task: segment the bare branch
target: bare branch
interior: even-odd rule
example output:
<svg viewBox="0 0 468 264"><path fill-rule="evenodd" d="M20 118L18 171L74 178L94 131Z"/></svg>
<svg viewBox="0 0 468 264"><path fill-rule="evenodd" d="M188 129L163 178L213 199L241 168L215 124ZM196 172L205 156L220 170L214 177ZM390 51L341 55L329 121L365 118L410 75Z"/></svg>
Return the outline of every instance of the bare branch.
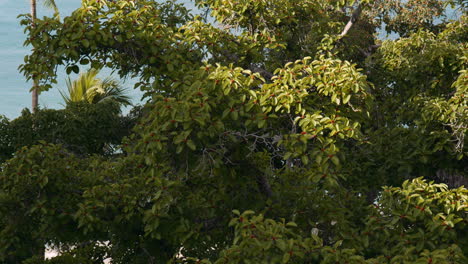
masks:
<svg viewBox="0 0 468 264"><path fill-rule="evenodd" d="M356 8L353 12L349 20L344 29L340 35L342 37L346 35L353 25L357 22L360 15L362 11L362 7L361 4L358 4Z"/></svg>

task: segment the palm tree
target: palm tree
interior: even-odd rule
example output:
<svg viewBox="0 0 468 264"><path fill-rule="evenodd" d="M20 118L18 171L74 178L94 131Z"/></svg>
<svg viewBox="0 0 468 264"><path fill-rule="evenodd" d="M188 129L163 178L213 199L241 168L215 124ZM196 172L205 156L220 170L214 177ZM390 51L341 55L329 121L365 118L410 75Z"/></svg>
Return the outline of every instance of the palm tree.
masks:
<svg viewBox="0 0 468 264"><path fill-rule="evenodd" d="M32 112L35 113L38 107L38 89L37 91L38 84L37 80L33 80L32 99ZM55 0L43 0L43 5L54 10L54 17L59 18L59 14L58 9L56 5ZM36 20L37 16L37 4L36 0L30 0L30 12L32 24ZM42 258L44 257L45 250L45 246L44 243L33 250L36 254ZM13 260L12 263L17 262L16 260Z"/></svg>
<svg viewBox="0 0 468 264"><path fill-rule="evenodd" d="M68 91L67 95L61 92L62 97L67 104L73 102L79 102L84 101L93 104L99 103L105 101L112 100L126 106L131 104L131 98L126 94L127 90L123 88L119 82L109 77L102 80L97 77L99 70L92 68L87 71L79 75L78 78L72 81L70 78L67 78L66 83Z"/></svg>
<svg viewBox="0 0 468 264"><path fill-rule="evenodd" d="M33 80L32 101L32 109L33 113L35 112L38 106L38 92L37 88L38 84L36 80ZM55 0L43 0L43 4L47 7L53 9L55 14L54 15L57 19L59 16L59 14L57 6L55 2ZM36 6L37 6L36 0L30 0L31 19L33 23L37 16L36 14L37 10Z"/></svg>

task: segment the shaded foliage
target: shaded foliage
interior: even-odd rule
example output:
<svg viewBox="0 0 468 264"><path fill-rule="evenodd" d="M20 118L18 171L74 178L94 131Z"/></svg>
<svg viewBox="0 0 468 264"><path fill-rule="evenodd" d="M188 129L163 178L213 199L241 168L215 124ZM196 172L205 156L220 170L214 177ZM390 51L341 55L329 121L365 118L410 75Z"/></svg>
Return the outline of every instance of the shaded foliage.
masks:
<svg viewBox="0 0 468 264"><path fill-rule="evenodd" d="M80 155L98 154L105 155L110 155L115 154L118 147L121 143L121 139L129 134L137 119L136 115L122 116L120 112L120 106L114 102L109 102L98 104L81 103L69 103L65 108L60 110L50 109L41 109L32 115L27 109L23 110L22 115L12 120L2 117L0 128L1 140L1 161L4 161L12 156L14 152L24 146L31 146L36 144L41 141L64 145L65 148L74 153Z"/></svg>

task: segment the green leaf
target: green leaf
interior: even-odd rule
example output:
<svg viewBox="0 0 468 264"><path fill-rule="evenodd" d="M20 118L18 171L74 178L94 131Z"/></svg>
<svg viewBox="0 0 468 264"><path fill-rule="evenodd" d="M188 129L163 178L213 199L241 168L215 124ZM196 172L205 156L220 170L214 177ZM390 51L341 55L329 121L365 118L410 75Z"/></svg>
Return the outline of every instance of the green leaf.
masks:
<svg viewBox="0 0 468 264"><path fill-rule="evenodd" d="M333 248L337 249L342 245L343 241L344 240L338 240L333 246Z"/></svg>
<svg viewBox="0 0 468 264"><path fill-rule="evenodd" d="M77 65L73 65L72 67L71 65L71 70L76 74L80 73L79 72L79 67Z"/></svg>
<svg viewBox="0 0 468 264"><path fill-rule="evenodd" d="M331 161L332 161L334 165L339 166L339 160L337 156L333 156L331 159Z"/></svg>
<svg viewBox="0 0 468 264"><path fill-rule="evenodd" d="M183 148L184 148L182 144L178 144L180 145L177 145L176 150L176 154L178 154L182 152Z"/></svg>
<svg viewBox="0 0 468 264"><path fill-rule="evenodd" d="M290 254L289 253L285 253L283 256L282 261L282 263L288 263L290 259Z"/></svg>
<svg viewBox="0 0 468 264"><path fill-rule="evenodd" d="M89 64L89 59L84 58L80 60L80 64L85 65Z"/></svg>
<svg viewBox="0 0 468 264"><path fill-rule="evenodd" d="M90 44L89 41L90 40L84 39L80 42L82 43L84 47L88 48Z"/></svg>
<svg viewBox="0 0 468 264"><path fill-rule="evenodd" d="M167 67L169 71L169 72L173 72L174 70L174 65L171 63L170 62L167 66Z"/></svg>
<svg viewBox="0 0 468 264"><path fill-rule="evenodd" d="M283 241L285 240L280 239L275 241L275 245L282 251L286 251L287 248L285 247L287 246L285 242Z"/></svg>
<svg viewBox="0 0 468 264"><path fill-rule="evenodd" d="M193 141L192 140L188 140L187 142L187 146L193 151L197 148L196 147Z"/></svg>
<svg viewBox="0 0 468 264"><path fill-rule="evenodd" d="M258 128L263 128L265 126L266 122L266 120L263 120L263 119L259 121L258 124Z"/></svg>
<svg viewBox="0 0 468 264"><path fill-rule="evenodd" d="M344 96L343 101L344 104L347 104L351 98L351 94L348 94Z"/></svg>
<svg viewBox="0 0 468 264"><path fill-rule="evenodd" d="M316 163L319 165L323 164L322 163L322 155L321 154L317 154L315 158Z"/></svg>
<svg viewBox="0 0 468 264"><path fill-rule="evenodd" d="M231 117L233 120L237 120L238 118L238 111L232 111L231 113Z"/></svg>

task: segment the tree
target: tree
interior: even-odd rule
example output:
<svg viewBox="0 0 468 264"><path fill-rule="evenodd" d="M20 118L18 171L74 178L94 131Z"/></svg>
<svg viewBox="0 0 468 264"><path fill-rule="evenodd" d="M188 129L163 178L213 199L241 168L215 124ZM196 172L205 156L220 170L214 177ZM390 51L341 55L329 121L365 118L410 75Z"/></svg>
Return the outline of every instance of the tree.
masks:
<svg viewBox="0 0 468 264"><path fill-rule="evenodd" d="M67 104L73 102L82 102L82 101L93 104L111 100L123 105L131 105L131 100L129 96L125 94L126 90L114 79L108 77L103 80L96 77L100 71L92 68L79 76L77 79L73 81L69 78L67 80L68 95L61 94L64 100Z"/></svg>
<svg viewBox="0 0 468 264"><path fill-rule="evenodd" d="M26 256L47 242L63 249L64 255L53 261L78 261L94 252L111 258L117 263L467 263L468 190L459 185L466 181L467 53L466 14L453 21L446 20L442 12L447 1L390 1L398 12L387 12L385 1L363 1L197 0L198 6L209 9L217 24L208 23L174 2L89 0L62 22L46 18L31 28L28 18L22 22L36 39L27 39L35 48L20 69L27 77L36 72L42 90L51 89L57 65L66 65L69 70L78 72L80 65L90 64L92 68L110 67L123 77L130 76L140 79L136 86L146 92L145 113L131 135L122 141L123 153L118 157L77 157L58 146L44 143L19 150L2 168L0 252ZM386 22L388 32L400 35L394 39L380 40L375 33ZM410 16L399 6L409 4L416 15Z"/></svg>
<svg viewBox="0 0 468 264"><path fill-rule="evenodd" d="M34 82L32 90L32 108L33 112L37 109L38 105L38 94L39 92L37 86L36 80L33 80ZM55 16L58 17L59 12L54 0L44 0L43 2L44 6L54 9L55 12ZM37 3L36 5L36 0L30 0L30 7L31 11L30 13L32 23L36 18L36 9Z"/></svg>

